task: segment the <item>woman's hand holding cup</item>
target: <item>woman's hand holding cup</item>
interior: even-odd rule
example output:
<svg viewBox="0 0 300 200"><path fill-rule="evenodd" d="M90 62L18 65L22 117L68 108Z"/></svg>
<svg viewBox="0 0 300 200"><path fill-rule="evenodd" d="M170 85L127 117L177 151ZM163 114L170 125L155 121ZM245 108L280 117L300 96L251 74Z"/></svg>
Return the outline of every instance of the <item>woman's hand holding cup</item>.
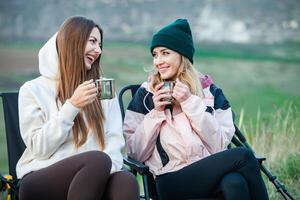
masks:
<svg viewBox="0 0 300 200"><path fill-rule="evenodd" d="M87 81L84 82L77 87L74 92L72 96L69 100L72 104L73 105L78 108L82 108L89 104L90 104L95 100L97 99L97 88L92 78L91 80Z"/></svg>
<svg viewBox="0 0 300 200"><path fill-rule="evenodd" d="M189 88L186 84L182 83L177 77L175 85L173 89L172 96L176 101L180 103L188 99L191 95L191 93Z"/></svg>
<svg viewBox="0 0 300 200"><path fill-rule="evenodd" d="M165 108L165 106L171 104L171 101L167 100L171 98L171 89L169 88L163 88L164 82L162 82L155 86L153 97L154 109L158 111L163 111Z"/></svg>

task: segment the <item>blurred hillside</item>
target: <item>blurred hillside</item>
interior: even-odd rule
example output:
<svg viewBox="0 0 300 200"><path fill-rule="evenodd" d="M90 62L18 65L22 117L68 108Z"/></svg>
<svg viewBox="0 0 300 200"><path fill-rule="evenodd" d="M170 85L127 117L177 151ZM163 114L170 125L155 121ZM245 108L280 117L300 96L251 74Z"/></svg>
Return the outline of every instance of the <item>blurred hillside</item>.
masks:
<svg viewBox="0 0 300 200"><path fill-rule="evenodd" d="M299 42L300 38L300 0L228 0L224 1L220 0L111 0L38 0L11 0L9 1L0 1L0 42L21 41L41 41L45 40L58 29L58 26L68 17L74 15L83 15L93 19L103 27L105 32L105 38L112 40L148 41L154 31L163 25L171 22L175 19L180 17L189 19L193 30L196 41L250 43L265 43L269 44L287 42Z"/></svg>

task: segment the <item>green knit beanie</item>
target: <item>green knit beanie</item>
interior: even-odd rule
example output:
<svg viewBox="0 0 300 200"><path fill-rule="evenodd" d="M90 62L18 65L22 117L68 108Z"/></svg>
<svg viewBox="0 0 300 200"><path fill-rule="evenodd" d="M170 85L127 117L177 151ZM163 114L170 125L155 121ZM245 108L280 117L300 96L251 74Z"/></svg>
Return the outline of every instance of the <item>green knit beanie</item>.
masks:
<svg viewBox="0 0 300 200"><path fill-rule="evenodd" d="M189 59L192 64L193 62L194 48L192 35L190 27L188 21L185 19L177 19L177 20L170 24L164 27L155 34L154 35L151 42L151 48L150 46L151 54L155 47L162 46L175 51Z"/></svg>

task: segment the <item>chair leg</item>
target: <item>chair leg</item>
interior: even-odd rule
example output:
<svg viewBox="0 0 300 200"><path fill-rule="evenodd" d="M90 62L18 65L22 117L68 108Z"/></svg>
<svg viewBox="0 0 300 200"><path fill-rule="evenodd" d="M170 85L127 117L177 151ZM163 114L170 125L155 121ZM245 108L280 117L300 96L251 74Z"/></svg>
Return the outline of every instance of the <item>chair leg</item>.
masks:
<svg viewBox="0 0 300 200"><path fill-rule="evenodd" d="M143 175L142 177L143 181L144 191L145 196L145 200L150 200L149 192L148 183L148 179L147 175Z"/></svg>

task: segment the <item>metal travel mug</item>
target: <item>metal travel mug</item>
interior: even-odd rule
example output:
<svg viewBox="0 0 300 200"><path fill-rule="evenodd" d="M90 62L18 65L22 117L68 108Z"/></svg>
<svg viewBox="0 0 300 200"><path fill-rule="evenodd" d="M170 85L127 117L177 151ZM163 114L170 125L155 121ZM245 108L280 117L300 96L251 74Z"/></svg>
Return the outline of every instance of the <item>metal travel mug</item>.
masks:
<svg viewBox="0 0 300 200"><path fill-rule="evenodd" d="M96 87L98 88L97 92L98 98L102 100L107 99L111 99L115 97L115 80L112 78L106 78L102 77L100 78L95 80Z"/></svg>
<svg viewBox="0 0 300 200"><path fill-rule="evenodd" d="M170 95L170 97L165 98L162 100L172 102L173 99L172 94L173 89L175 82L173 81L164 81L164 83L162 87L164 89L168 89L171 91L166 94Z"/></svg>

